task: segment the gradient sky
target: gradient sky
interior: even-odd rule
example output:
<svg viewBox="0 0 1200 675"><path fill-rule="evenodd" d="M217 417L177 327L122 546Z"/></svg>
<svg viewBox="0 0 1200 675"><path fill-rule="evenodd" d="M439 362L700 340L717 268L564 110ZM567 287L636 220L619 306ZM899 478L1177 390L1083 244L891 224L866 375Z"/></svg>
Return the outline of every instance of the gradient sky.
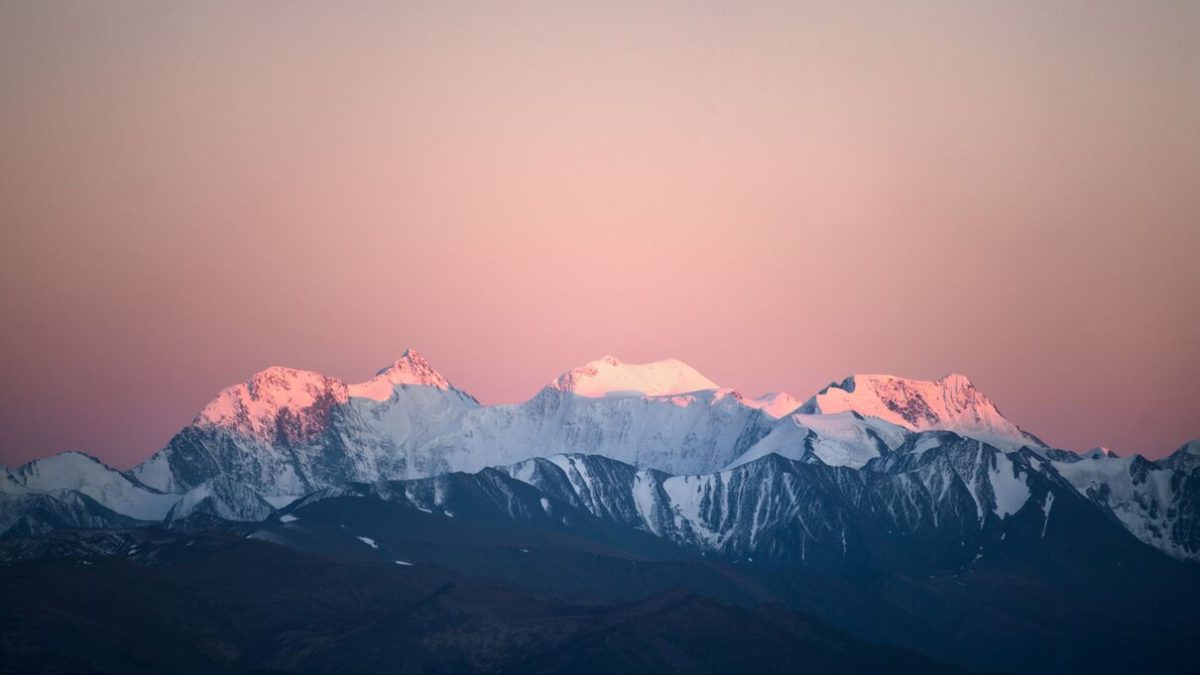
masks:
<svg viewBox="0 0 1200 675"><path fill-rule="evenodd" d="M0 462L13 464L66 449L84 450L125 468L162 446L217 391L268 365L289 365L360 381L414 345L454 382L487 402L523 401L559 372L607 353L635 362L673 356L750 395L781 388L802 396L856 371L923 377L965 372L1015 421L1055 445L1162 456L1200 429L1200 2L931 3L927 6L776 3L303 3L12 2L0 1L0 370Z"/></svg>

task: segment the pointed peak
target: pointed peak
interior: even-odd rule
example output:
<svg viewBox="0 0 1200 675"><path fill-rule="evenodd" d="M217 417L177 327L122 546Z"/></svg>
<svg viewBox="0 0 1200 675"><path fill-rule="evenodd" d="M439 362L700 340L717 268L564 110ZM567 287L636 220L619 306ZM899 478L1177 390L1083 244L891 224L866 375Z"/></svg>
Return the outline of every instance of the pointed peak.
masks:
<svg viewBox="0 0 1200 675"><path fill-rule="evenodd" d="M1194 439L1187 442L1177 449L1174 454L1200 455L1200 439Z"/></svg>
<svg viewBox="0 0 1200 675"><path fill-rule="evenodd" d="M1158 461L1157 465L1176 470L1188 472L1200 467L1200 439L1194 439L1185 443L1170 455Z"/></svg>
<svg viewBox="0 0 1200 675"><path fill-rule="evenodd" d="M378 371L375 377L368 381L350 386L350 395L359 398L369 398L379 401L389 400L396 388L409 386L430 387L446 391L458 391L443 375L434 368L423 355L414 349L409 348L405 350L397 360Z"/></svg>
<svg viewBox="0 0 1200 675"><path fill-rule="evenodd" d="M400 364L406 364L410 367L415 368L424 368L432 370L432 368L427 360L422 353L412 348L408 348L403 351L399 358L390 365L379 372L385 371Z"/></svg>
<svg viewBox="0 0 1200 675"><path fill-rule="evenodd" d="M1092 459L1115 458L1119 457L1119 455L1107 447L1098 446L1086 452L1080 454L1083 459Z"/></svg>
<svg viewBox="0 0 1200 675"><path fill-rule="evenodd" d="M397 360L377 372L376 377L385 377L394 384L414 384L424 386L431 386L443 389L451 388L448 380L430 365L423 355L413 349L406 349Z"/></svg>
<svg viewBox="0 0 1200 675"><path fill-rule="evenodd" d="M631 396L664 396L719 389L718 385L705 377L686 363L672 358L641 364L626 363L612 356L605 356L573 369L561 375L550 384L551 388L581 396L597 398Z"/></svg>

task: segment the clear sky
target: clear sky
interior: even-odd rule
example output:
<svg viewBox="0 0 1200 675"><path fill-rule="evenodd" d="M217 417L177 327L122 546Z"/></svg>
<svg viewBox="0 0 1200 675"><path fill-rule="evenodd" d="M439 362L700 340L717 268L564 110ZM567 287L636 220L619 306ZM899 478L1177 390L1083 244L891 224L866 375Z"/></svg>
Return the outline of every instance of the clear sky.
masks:
<svg viewBox="0 0 1200 675"><path fill-rule="evenodd" d="M215 392L268 365L289 365L361 381L414 345L454 382L486 402L523 401L557 373L607 353L633 362L673 356L750 395L782 388L802 397L853 372L883 372L922 378L965 372L1015 421L1055 445L1162 456L1200 429L1200 2L940 3L729 3L18 2L0 1L0 461L9 464L67 449L86 450L125 468L162 446Z"/></svg>

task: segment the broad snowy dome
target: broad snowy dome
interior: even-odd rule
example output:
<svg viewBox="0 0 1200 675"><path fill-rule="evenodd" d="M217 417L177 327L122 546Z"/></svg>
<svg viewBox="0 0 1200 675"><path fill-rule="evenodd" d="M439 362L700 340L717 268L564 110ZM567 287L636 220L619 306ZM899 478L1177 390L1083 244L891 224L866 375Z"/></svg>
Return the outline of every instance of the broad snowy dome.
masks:
<svg viewBox="0 0 1200 675"><path fill-rule="evenodd" d="M607 356L562 374L551 384L552 388L586 397L601 398L632 396L664 396L719 389L718 385L707 378L690 366L676 359L668 359L642 364L625 363L612 356Z"/></svg>

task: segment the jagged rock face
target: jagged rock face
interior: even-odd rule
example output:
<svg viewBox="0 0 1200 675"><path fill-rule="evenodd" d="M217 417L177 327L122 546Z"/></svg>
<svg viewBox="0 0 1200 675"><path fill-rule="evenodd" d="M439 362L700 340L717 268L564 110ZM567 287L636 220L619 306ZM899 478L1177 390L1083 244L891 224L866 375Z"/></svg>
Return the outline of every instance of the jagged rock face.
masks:
<svg viewBox="0 0 1200 675"><path fill-rule="evenodd" d="M666 502L654 493L669 475L653 470L639 469L635 466L596 455L558 455L548 458L536 458L498 469L510 477L533 486L553 499L587 511L599 517L651 532L657 532L661 527L652 527L649 523L660 524L670 520L669 513L662 508Z"/></svg>
<svg viewBox="0 0 1200 675"><path fill-rule="evenodd" d="M166 492L184 492L220 475L231 475L268 495L301 495L331 484L421 473L426 476L448 468L435 454L423 453L415 446L422 438L435 435L479 404L472 397L454 387L419 354L411 350L367 382L351 385L313 372L274 367L254 375L248 381L222 391L168 446L134 469L133 474L144 483Z"/></svg>
<svg viewBox="0 0 1200 675"><path fill-rule="evenodd" d="M244 383L224 390L200 412L194 424L198 426L220 428L246 436L252 436L283 444L300 442L320 435L329 425L335 407L349 400L349 387L341 381L311 372L275 367L257 373Z"/></svg>
<svg viewBox="0 0 1200 675"><path fill-rule="evenodd" d="M209 481L185 493L171 509L165 519L169 521L179 521L201 514L235 522L256 522L264 520L274 512L274 508L255 491L233 480L226 476Z"/></svg>
<svg viewBox="0 0 1200 675"><path fill-rule="evenodd" d="M797 412L812 414L853 411L865 416L876 417L914 431L946 430L985 441L1005 450L1014 450L1023 446L1044 447L1044 443L1005 418L987 396L981 392L963 375L953 374L935 381L920 381L886 375L854 375L839 383L831 384L806 402Z"/></svg>
<svg viewBox="0 0 1200 675"><path fill-rule="evenodd" d="M985 531L1001 528L1006 520L1024 511L1039 519L1042 530L1051 516L1053 495L1069 488L1044 476L1023 456L1006 454L986 444L948 434L943 443L917 449L916 444L860 470L792 460L773 455L716 474L673 477L593 456L562 456L528 461L503 469L512 477L535 486L553 498L605 518L631 525L682 544L731 557L810 565L865 564L871 557L880 555L944 566L970 562ZM907 543L902 551L887 551L898 535Z"/></svg>
<svg viewBox="0 0 1200 675"><path fill-rule="evenodd" d="M273 379L254 378L231 394L224 391L217 401L234 401L232 405L214 405L173 438L167 446L132 472L142 481L165 491L186 491L222 474L233 476L267 495L301 495L330 485L412 475L432 475L452 468L437 450L420 444L455 426L467 412L479 406L472 398L452 388L403 383L384 383L392 392L385 399L381 396L384 386L375 381L351 387L327 378L302 376L281 384ZM380 399L353 395L357 388ZM283 391L267 390L269 384Z"/></svg>
<svg viewBox="0 0 1200 675"><path fill-rule="evenodd" d="M68 490L48 493L0 494L0 537L32 536L44 534L52 530L62 528L113 528L137 525L140 521L114 512L86 495L76 491Z"/></svg>
<svg viewBox="0 0 1200 675"><path fill-rule="evenodd" d="M1168 538L1175 550L1179 551L1178 557L1186 559L1200 560L1200 470L1193 470L1189 472L1176 471L1171 480L1171 489L1174 499L1167 513L1170 524Z"/></svg>
<svg viewBox="0 0 1200 675"><path fill-rule="evenodd" d="M1035 545L1051 530L1056 500L1085 504L1064 481L1035 467L1036 455L1007 454L980 442L945 433L857 469L790 460L773 455L718 473L693 476L673 476L595 455L562 455L530 460L494 470L364 486L358 489L435 514L507 519L526 524L569 529L581 520L577 512L654 535L699 553L768 565L850 568L884 567L895 570L955 569L972 563L985 547ZM1096 522L1107 522L1098 511L1093 511Z"/></svg>
<svg viewBox="0 0 1200 675"><path fill-rule="evenodd" d="M1189 465L1188 458L1178 453L1156 464L1137 456L1125 458L1103 455L1071 462L1054 462L1054 469L1081 493L1112 516L1141 541L1178 558L1200 560L1200 470L1185 470Z"/></svg>
<svg viewBox="0 0 1200 675"><path fill-rule="evenodd" d="M1169 456L1156 463L1161 467L1185 473L1190 473L1200 468L1200 438L1186 443Z"/></svg>

